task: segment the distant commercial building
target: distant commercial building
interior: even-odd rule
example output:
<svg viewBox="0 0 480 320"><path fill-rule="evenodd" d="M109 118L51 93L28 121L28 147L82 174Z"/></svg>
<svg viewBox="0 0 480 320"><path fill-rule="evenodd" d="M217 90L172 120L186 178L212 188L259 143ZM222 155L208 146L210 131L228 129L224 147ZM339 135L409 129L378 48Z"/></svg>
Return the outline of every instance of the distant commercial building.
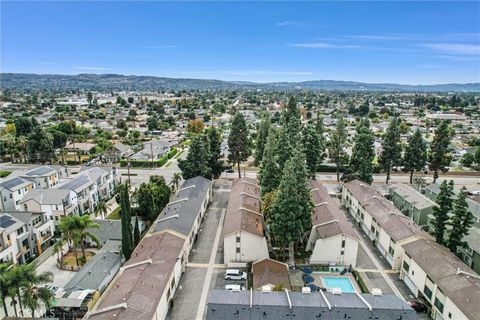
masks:
<svg viewBox="0 0 480 320"><path fill-rule="evenodd" d="M260 206L260 189L255 179L245 178L240 178L233 182L230 194L223 227L224 247L224 262L227 264L238 263L243 264L247 262L253 262L264 259L269 258L267 242L265 232L265 225Z"/></svg>
<svg viewBox="0 0 480 320"><path fill-rule="evenodd" d="M356 266L358 248L358 238L353 228L346 218L344 213L330 196L328 190L316 180L310 180L310 190L313 206L312 227L307 245L306 250L312 252L310 258L310 263L315 264L319 264L345 266Z"/></svg>
<svg viewBox="0 0 480 320"><path fill-rule="evenodd" d="M273 319L277 320L304 319L340 320L348 319L361 320L379 319L384 320L414 320L418 319L416 312L406 303L394 294L378 295L354 293L348 293L336 294L328 292L303 293L286 291L280 292L269 292L247 291L235 292L223 290L214 290L209 294L206 320L213 320L240 319L256 320Z"/></svg>

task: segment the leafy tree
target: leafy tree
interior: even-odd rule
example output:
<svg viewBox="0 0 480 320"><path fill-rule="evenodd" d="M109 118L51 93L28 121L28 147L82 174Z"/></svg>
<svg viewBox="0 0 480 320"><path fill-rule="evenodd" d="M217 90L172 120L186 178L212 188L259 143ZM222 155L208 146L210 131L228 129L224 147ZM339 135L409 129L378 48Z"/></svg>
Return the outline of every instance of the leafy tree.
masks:
<svg viewBox="0 0 480 320"><path fill-rule="evenodd" d="M475 161L479 167L480 165L480 146L478 147L477 148L477 149L475 153Z"/></svg>
<svg viewBox="0 0 480 320"><path fill-rule="evenodd" d="M181 173L177 172L176 171L173 175L172 179L170 183L172 191L172 192L176 192L176 190L178 190L180 182L181 182L182 178Z"/></svg>
<svg viewBox="0 0 480 320"><path fill-rule="evenodd" d="M154 220L157 214L157 210L154 197L155 197L154 191L151 184L142 183L139 187L135 193L137 205L136 211L146 219L150 221Z"/></svg>
<svg viewBox="0 0 480 320"><path fill-rule="evenodd" d="M8 289L10 286L10 276L8 272L10 265L5 263L0 263L0 299L2 302L2 304L5 316L9 317L8 316L8 311L6 301L6 299L8 295Z"/></svg>
<svg viewBox="0 0 480 320"><path fill-rule="evenodd" d="M43 130L41 127L36 127L28 136L28 153L29 161L33 163L45 163L51 161L53 157L54 153L53 143L53 139L52 135Z"/></svg>
<svg viewBox="0 0 480 320"><path fill-rule="evenodd" d="M317 132L316 127L312 124L307 124L304 128L302 138L304 151L305 149L307 171L310 178L314 178L318 167L319 167L322 161L323 152L321 143L321 139Z"/></svg>
<svg viewBox="0 0 480 320"><path fill-rule="evenodd" d="M345 150L345 146L347 139L346 124L341 116L337 121L335 131L331 134L329 143L328 144L328 151L330 160L336 165L336 169L337 181L340 181L340 171L343 170L344 166L348 161L348 156Z"/></svg>
<svg viewBox="0 0 480 320"><path fill-rule="evenodd" d="M466 242L462 239L469 234L469 229L474 225L473 214L469 210L467 201L466 200L466 190L464 186L458 194L456 198L453 203L453 215L448 223L451 227L448 240L446 245L453 253L457 253L458 247L466 247Z"/></svg>
<svg viewBox="0 0 480 320"><path fill-rule="evenodd" d="M201 133L204 129L205 126L204 125L203 121L200 119L192 119L194 120L190 120L187 125L187 131L191 133Z"/></svg>
<svg viewBox="0 0 480 320"><path fill-rule="evenodd" d="M248 137L248 130L246 122L243 115L239 112L236 112L233 118L231 125L231 130L230 134L228 138L228 145L229 151L228 160L233 163L237 164L239 179L241 176L240 163L247 160L250 153L250 149Z"/></svg>
<svg viewBox="0 0 480 320"><path fill-rule="evenodd" d="M87 101L89 106L91 105L93 100L93 96L91 92L89 91L87 94Z"/></svg>
<svg viewBox="0 0 480 320"><path fill-rule="evenodd" d="M425 166L427 162L427 146L426 142L423 138L421 133L419 129L417 128L414 133L414 134L409 137L407 141L407 145L405 151L403 159L403 164L404 170L410 172L410 183L414 182L413 181L413 175L415 171L422 170Z"/></svg>
<svg viewBox="0 0 480 320"><path fill-rule="evenodd" d="M462 156L461 163L466 167L471 167L472 165L475 161L475 155L471 153L466 153Z"/></svg>
<svg viewBox="0 0 480 320"><path fill-rule="evenodd" d="M221 151L221 136L219 131L214 126L206 130L207 143L208 155L208 165L210 169L212 177L216 179L220 176L222 172Z"/></svg>
<svg viewBox="0 0 480 320"><path fill-rule="evenodd" d="M197 136L193 138L193 139L186 159L178 159L178 165L182 173L183 179L189 179L197 176L201 176L207 178L211 177L211 171L208 165L208 155L207 146L205 146L203 136Z"/></svg>
<svg viewBox="0 0 480 320"><path fill-rule="evenodd" d="M265 221L268 221L271 215L272 204L274 203L278 193L277 189L265 194L262 199L262 206L261 204L262 211Z"/></svg>
<svg viewBox="0 0 480 320"><path fill-rule="evenodd" d="M447 223L449 219L449 214L451 211L453 206L454 184L452 179L448 184L445 179L440 186L440 191L436 199L437 206L434 207L432 225L434 229L433 232L436 242L440 244L444 244L444 239L446 228Z"/></svg>
<svg viewBox="0 0 480 320"><path fill-rule="evenodd" d="M379 163L382 168L386 174L386 184L390 179L390 173L393 166L400 164L401 160L401 156L400 131L399 124L400 120L397 118L393 118L388 128L386 133L383 138L382 148L382 152L379 159Z"/></svg>
<svg viewBox="0 0 480 320"><path fill-rule="evenodd" d="M311 222L312 206L309 188L307 184L307 173L305 156L300 145L297 145L291 158L288 160L284 170L276 198L271 207L271 213L268 221L274 241L284 249L291 242L295 242L304 237L305 233L311 228Z"/></svg>
<svg viewBox="0 0 480 320"><path fill-rule="evenodd" d="M375 156L374 145L374 137L370 129L370 124L368 119L363 119L358 125L356 138L351 157L350 162L351 177L355 178L370 184L373 180L373 166L372 162Z"/></svg>
<svg viewBox="0 0 480 320"><path fill-rule="evenodd" d="M171 193L171 189L167 184L164 177L158 175L150 176L149 183L153 189L155 201L154 203L157 209L156 217L168 203L170 198Z"/></svg>
<svg viewBox="0 0 480 320"><path fill-rule="evenodd" d="M257 132L256 143L256 147L254 157L254 164L255 166L259 166L262 160L266 143L267 143L268 133L269 135L270 125L271 121L268 113L264 113L262 116L262 119L259 126L258 127Z"/></svg>
<svg viewBox="0 0 480 320"><path fill-rule="evenodd" d="M149 117L147 120L147 124L148 130L153 131L158 129L158 121L157 117Z"/></svg>
<svg viewBox="0 0 480 320"><path fill-rule="evenodd" d="M282 172L280 167L277 161L278 158L275 152L277 143L277 133L273 127L270 127L269 133L265 147L263 158L259 170L259 182L261 187L261 191L262 197L279 187Z"/></svg>
<svg viewBox="0 0 480 320"><path fill-rule="evenodd" d="M430 149L430 162L429 167L433 172L433 182L435 183L439 175L439 171L446 172L449 165L451 161L451 156L449 153L449 148L450 140L452 136L450 129L446 121L442 121L435 131L435 135L431 144Z"/></svg>
<svg viewBox="0 0 480 320"><path fill-rule="evenodd" d="M14 124L16 129L16 135L19 136L27 136L32 132L33 132L34 128L38 127L39 125L35 118L23 117L19 117L14 120Z"/></svg>

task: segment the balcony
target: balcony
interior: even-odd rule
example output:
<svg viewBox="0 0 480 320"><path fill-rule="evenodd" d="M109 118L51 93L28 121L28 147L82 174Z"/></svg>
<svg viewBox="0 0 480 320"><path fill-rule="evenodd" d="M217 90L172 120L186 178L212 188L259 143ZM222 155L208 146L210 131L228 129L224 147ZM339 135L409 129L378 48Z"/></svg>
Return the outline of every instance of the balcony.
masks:
<svg viewBox="0 0 480 320"><path fill-rule="evenodd" d="M42 245L45 241L46 241L52 238L53 236L53 232L49 231L45 232L44 232L40 234L40 238L38 239Z"/></svg>

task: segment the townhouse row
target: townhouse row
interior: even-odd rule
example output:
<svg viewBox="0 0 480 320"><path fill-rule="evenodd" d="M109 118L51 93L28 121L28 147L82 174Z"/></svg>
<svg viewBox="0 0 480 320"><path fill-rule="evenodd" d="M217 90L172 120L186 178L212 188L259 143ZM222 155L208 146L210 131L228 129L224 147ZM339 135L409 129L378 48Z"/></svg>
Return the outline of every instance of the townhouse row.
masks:
<svg viewBox="0 0 480 320"><path fill-rule="evenodd" d="M426 302L433 318L438 319L472 320L480 318L480 276L476 273L446 248L436 244L432 237L418 227L410 217L404 215L374 187L356 180L344 185L342 193L342 202L354 219L386 259L394 270L399 272L399 276L406 284L415 296Z"/></svg>

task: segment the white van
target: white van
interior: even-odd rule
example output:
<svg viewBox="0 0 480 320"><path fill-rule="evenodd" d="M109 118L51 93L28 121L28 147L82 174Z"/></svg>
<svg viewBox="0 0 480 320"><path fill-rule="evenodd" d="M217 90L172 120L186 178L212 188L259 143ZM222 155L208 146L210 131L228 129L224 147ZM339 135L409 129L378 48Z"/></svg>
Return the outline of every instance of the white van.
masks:
<svg viewBox="0 0 480 320"><path fill-rule="evenodd" d="M246 280L247 278L247 273L245 272L243 272L237 269L227 269L225 275L225 280Z"/></svg>

